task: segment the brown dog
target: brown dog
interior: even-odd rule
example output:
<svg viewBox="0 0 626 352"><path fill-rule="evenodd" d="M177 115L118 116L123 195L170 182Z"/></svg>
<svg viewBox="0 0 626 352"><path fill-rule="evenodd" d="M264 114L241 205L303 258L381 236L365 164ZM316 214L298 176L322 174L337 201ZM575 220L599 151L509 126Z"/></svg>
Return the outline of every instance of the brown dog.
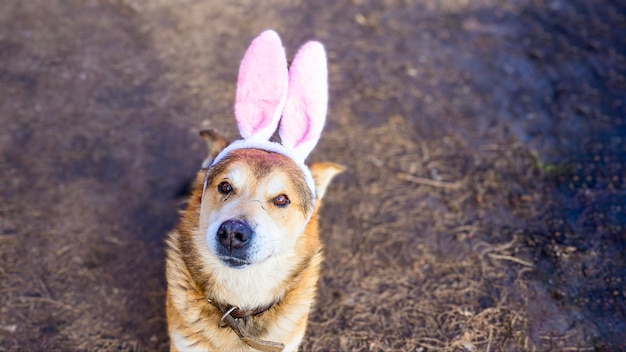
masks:
<svg viewBox="0 0 626 352"><path fill-rule="evenodd" d="M296 351L303 337L309 313L314 300L322 256L317 217L322 198L332 178L343 169L333 163L316 163L308 167L303 162L319 139L325 118L327 98L325 52L319 43L311 42L301 48L288 72L282 44L275 32L265 31L250 45L240 69L235 114L243 139L230 143L215 133L207 131L201 133L209 145L209 155L197 176L193 193L176 229L169 234L166 271L168 285L167 296L167 315L172 351ZM280 123L281 144L268 141Z"/></svg>

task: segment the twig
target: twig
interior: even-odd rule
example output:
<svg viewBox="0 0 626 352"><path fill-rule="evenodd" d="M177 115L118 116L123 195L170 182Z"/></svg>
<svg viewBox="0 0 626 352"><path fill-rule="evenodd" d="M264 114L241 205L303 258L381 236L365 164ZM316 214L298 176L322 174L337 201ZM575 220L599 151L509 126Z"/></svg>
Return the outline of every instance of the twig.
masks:
<svg viewBox="0 0 626 352"><path fill-rule="evenodd" d="M18 299L23 302L34 302L47 303L64 308L71 311L74 311L74 307L73 307L62 302L56 301L52 299L44 297L19 297Z"/></svg>
<svg viewBox="0 0 626 352"><path fill-rule="evenodd" d="M490 253L486 255L493 259L507 260L512 261L525 266L533 268L534 266L533 264L518 258L511 256Z"/></svg>
<svg viewBox="0 0 626 352"><path fill-rule="evenodd" d="M461 182L447 182L434 180L420 177L405 173L397 173L397 177L403 180L423 185L427 185L432 187L443 188L453 189L457 189L461 186Z"/></svg>
<svg viewBox="0 0 626 352"><path fill-rule="evenodd" d="M15 333L17 329L17 325L13 324L11 325L0 325L0 330L2 330L11 333Z"/></svg>

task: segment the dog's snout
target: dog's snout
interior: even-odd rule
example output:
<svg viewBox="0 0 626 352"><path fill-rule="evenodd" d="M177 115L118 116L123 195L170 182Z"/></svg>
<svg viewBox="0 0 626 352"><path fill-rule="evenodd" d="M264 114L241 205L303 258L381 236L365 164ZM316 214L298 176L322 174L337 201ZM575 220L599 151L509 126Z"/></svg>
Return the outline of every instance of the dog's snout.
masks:
<svg viewBox="0 0 626 352"><path fill-rule="evenodd" d="M250 243L253 232L250 226L245 222L241 220L227 220L221 224L217 232L217 236L218 240L222 245L230 250L242 249L243 248Z"/></svg>

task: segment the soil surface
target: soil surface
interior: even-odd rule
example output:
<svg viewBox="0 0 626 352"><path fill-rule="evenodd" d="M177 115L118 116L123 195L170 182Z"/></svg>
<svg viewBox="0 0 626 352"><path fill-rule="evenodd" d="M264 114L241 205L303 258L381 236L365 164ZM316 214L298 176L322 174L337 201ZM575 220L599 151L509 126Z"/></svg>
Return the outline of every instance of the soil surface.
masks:
<svg viewBox="0 0 626 352"><path fill-rule="evenodd" d="M182 0L2 0L0 12L0 351L166 351L168 343L164 313L164 237L176 223L178 206L206 148L197 131L210 127L233 139L238 136L232 112L238 65L249 42L268 27L280 32L290 57L306 39L322 40L328 51L331 95L328 119L322 139L308 161L334 161L348 168L330 187L320 216L325 258L319 295L302 348L306 351L609 351L626 350L626 4L622 1L464 0L230 1Z"/></svg>

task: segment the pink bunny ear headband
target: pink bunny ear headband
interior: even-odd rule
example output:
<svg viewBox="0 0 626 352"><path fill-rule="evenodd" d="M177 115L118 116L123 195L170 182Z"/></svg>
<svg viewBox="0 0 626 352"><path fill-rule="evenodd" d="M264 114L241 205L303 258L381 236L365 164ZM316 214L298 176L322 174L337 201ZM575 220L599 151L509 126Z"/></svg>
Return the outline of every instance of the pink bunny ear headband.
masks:
<svg viewBox="0 0 626 352"><path fill-rule="evenodd" d="M259 35L250 45L240 65L235 106L235 114L240 133L243 138L232 143L219 153L210 166L213 166L234 150L248 148L259 149L281 154L290 158L298 165L304 174L306 182L315 199L315 187L312 175L304 161L318 142L325 122L328 98L326 55L321 43L313 41L307 43L300 48L288 71L285 52L278 34L270 29ZM273 142L269 140L278 127L281 143Z"/></svg>

